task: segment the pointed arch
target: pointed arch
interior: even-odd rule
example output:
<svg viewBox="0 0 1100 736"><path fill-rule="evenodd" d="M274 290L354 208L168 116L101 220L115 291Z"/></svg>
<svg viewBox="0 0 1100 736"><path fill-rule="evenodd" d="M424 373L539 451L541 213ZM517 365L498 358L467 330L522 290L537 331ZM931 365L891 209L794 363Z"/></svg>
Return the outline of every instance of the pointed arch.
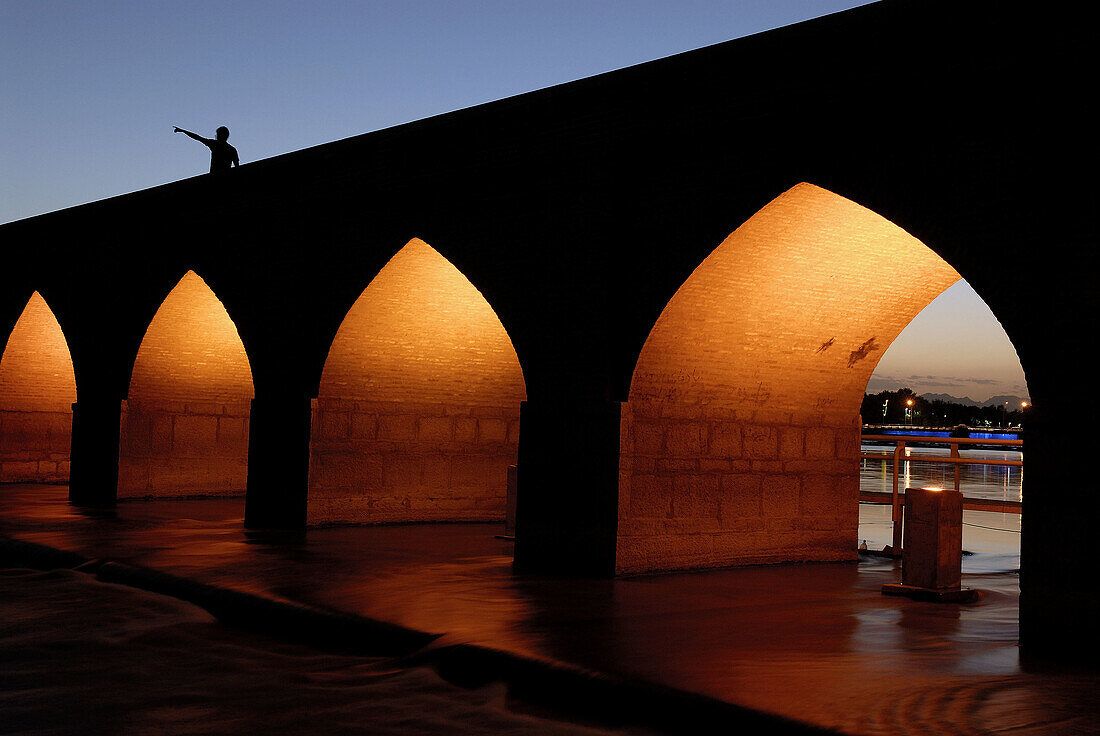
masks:
<svg viewBox="0 0 1100 736"><path fill-rule="evenodd" d="M308 514L310 523L503 519L508 466L515 463L519 426L519 404L527 396L522 370L510 337L482 294L444 257L420 239L412 239L386 264L353 304L335 336L323 370L313 421Z"/></svg>
<svg viewBox="0 0 1100 736"><path fill-rule="evenodd" d="M72 415L72 403L76 401L76 385L74 369L67 342L60 325L43 297L36 290L31 296L8 337L0 362L0 482L63 483L68 481Z"/></svg>
<svg viewBox="0 0 1100 736"><path fill-rule="evenodd" d="M221 302L198 274L188 270L164 300L147 329L136 356L124 411L120 465L119 497L209 495L237 495L245 491L249 411L254 391L249 360L236 328Z"/></svg>
<svg viewBox="0 0 1100 736"><path fill-rule="evenodd" d="M668 302L639 354L623 419L617 568L622 571L794 560L853 558L858 512L859 411L864 389L883 351L926 305L961 277L927 246L878 214L829 191L804 182L783 193L733 232L704 260Z"/></svg>

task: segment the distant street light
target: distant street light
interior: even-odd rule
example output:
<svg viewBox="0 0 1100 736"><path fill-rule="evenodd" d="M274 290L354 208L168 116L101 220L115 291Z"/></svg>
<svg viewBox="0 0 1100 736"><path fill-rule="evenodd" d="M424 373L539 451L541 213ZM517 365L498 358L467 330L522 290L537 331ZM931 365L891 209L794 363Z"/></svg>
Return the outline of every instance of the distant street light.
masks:
<svg viewBox="0 0 1100 736"><path fill-rule="evenodd" d="M912 426L913 414L912 405L913 407L913 401L911 398L906 401L907 406L906 411L906 420L909 425Z"/></svg>

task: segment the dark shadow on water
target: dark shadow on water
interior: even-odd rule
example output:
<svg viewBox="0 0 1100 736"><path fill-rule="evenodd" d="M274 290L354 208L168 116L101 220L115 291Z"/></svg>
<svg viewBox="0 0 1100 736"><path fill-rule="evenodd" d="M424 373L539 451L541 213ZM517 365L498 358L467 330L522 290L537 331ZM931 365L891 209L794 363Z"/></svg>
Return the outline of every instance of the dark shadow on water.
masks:
<svg viewBox="0 0 1100 736"><path fill-rule="evenodd" d="M103 508L85 507L73 506L71 508L74 515L80 516L92 519L118 519L117 507Z"/></svg>
<svg viewBox="0 0 1100 736"><path fill-rule="evenodd" d="M301 546L306 543L307 535L305 530L244 530L243 532L246 543L256 545L279 547L292 546Z"/></svg>

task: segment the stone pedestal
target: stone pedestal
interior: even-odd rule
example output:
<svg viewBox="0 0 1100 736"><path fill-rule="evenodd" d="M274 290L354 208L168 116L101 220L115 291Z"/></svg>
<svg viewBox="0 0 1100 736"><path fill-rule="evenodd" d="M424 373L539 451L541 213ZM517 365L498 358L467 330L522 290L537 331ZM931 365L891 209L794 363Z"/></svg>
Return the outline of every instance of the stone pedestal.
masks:
<svg viewBox="0 0 1100 736"><path fill-rule="evenodd" d="M905 522L903 548L902 584L935 589L957 588L961 585L962 493L951 490L905 489Z"/></svg>
<svg viewBox="0 0 1100 736"><path fill-rule="evenodd" d="M972 599L977 591L961 588L962 528L962 493L952 490L926 489L905 489L904 535L902 559L902 585L883 585L883 594L904 595L918 599L957 602Z"/></svg>

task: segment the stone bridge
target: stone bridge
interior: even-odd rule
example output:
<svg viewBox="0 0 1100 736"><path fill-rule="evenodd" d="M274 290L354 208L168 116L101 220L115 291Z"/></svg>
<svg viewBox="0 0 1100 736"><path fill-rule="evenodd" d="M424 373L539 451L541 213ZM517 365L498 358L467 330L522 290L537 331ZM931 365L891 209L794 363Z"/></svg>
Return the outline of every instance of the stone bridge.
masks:
<svg viewBox="0 0 1100 736"><path fill-rule="evenodd" d="M962 275L985 299L1018 350L1030 388L1020 638L1036 653L1093 650L1100 595L1087 584L1099 496L1069 464L1082 381L1096 373L1080 331L1095 315L1095 133L1080 109L1093 86L1089 43L1075 6L890 0L852 11L405 125L2 226L0 286L0 481L69 482L72 504L110 507L121 497L244 493L249 528L302 528L312 524L502 519L508 465L519 462L516 568L541 574L600 575L766 562L853 559L857 543L859 402L877 360L914 315Z"/></svg>

